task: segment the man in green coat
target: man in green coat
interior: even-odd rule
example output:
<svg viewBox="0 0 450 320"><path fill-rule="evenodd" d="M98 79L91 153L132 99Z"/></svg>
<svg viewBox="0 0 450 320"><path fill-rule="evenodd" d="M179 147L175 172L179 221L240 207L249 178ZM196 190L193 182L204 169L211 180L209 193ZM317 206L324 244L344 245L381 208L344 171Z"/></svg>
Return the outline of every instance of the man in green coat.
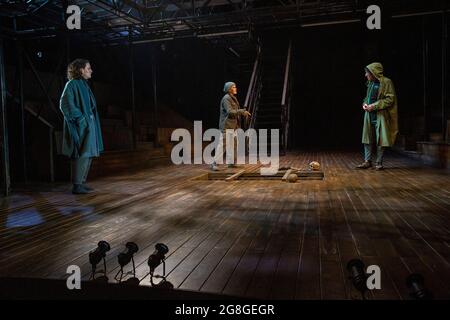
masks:
<svg viewBox="0 0 450 320"><path fill-rule="evenodd" d="M60 99L60 109L64 116L63 138L62 153L71 158L71 168L73 188L71 193L78 194L86 194L93 190L85 184L93 157L98 157L103 150L103 144L102 135L100 127L99 117L96 106L96 101L87 81L92 75L92 70L89 61L82 59L77 59L69 64L67 71L68 82L66 84Z"/></svg>
<svg viewBox="0 0 450 320"><path fill-rule="evenodd" d="M383 75L383 67L381 63L375 62L365 67L365 75L367 79L367 93L363 102L364 118L364 124L362 136L362 142L364 145L364 162L356 167L359 169L366 169L371 167L373 155L372 150L376 147L376 158L375 169L379 170L383 169L382 161L385 148L390 147L394 144L398 132L397 99L393 83L391 80Z"/></svg>

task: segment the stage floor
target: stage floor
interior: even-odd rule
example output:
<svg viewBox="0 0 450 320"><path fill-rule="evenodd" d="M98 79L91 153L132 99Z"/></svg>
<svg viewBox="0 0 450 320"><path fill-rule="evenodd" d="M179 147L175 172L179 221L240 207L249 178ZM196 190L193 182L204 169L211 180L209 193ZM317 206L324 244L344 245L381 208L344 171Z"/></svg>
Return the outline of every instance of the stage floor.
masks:
<svg viewBox="0 0 450 320"><path fill-rule="evenodd" d="M426 285L437 298L450 298L450 176L445 171L424 167L409 159L391 155L385 160L385 171L352 169L362 159L359 153L333 152L293 153L281 158L281 166L305 167L312 160L321 162L325 175L324 181L299 181L293 184L280 181L204 181L191 179L207 171L207 166L167 166L95 180L89 184L98 191L82 196L71 195L69 185L44 185L26 190L17 190L7 199L2 198L0 208L0 275L60 279L66 278L66 268L73 264L81 267L84 280L91 276L87 253L96 247L98 240L108 240L112 248L107 255L108 278L112 283L118 270L117 255L128 241L137 242L140 250L135 256L138 278L142 279L141 285L149 285L147 259L158 242L166 243L170 250L167 256L167 279L175 288L248 297L278 299L360 299L359 293L352 288L346 268L347 261L358 257L368 265L377 264L381 269L381 289L369 292L369 299L411 299L404 280L412 272L424 274Z"/></svg>

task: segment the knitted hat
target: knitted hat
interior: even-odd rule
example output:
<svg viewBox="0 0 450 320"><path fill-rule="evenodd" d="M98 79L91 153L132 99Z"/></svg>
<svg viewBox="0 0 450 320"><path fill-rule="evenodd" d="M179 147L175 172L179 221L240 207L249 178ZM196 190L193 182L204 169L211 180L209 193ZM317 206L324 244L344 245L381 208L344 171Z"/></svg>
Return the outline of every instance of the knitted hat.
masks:
<svg viewBox="0 0 450 320"><path fill-rule="evenodd" d="M229 89L234 85L237 85L233 82L226 82L224 86L223 92L224 91L226 93L228 93Z"/></svg>

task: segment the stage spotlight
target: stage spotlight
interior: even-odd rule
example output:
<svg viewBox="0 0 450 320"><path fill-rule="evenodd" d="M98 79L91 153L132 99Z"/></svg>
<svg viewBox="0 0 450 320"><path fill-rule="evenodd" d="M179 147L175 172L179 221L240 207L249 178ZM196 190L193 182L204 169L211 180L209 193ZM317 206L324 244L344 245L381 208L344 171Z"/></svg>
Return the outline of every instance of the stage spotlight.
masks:
<svg viewBox="0 0 450 320"><path fill-rule="evenodd" d="M364 300L365 298L364 294L367 289L367 283L366 285L367 277L367 276L365 272L365 266L363 262L361 260L357 259L353 259L348 262L347 267L348 272L350 273L350 277L349 277L352 281L353 285L357 290L361 292L361 293Z"/></svg>
<svg viewBox="0 0 450 320"><path fill-rule="evenodd" d="M158 278L162 278L164 282L165 280L165 254L169 253L169 249L165 244L159 243L155 245L155 251L149 256L148 261L148 265L150 269L150 281L152 285L154 285L153 281L153 277ZM154 276L154 273L155 269L162 263L163 265L163 275L161 276Z"/></svg>
<svg viewBox="0 0 450 320"><path fill-rule="evenodd" d="M133 256L139 249L136 243L132 242L127 242L126 245L127 250L123 252L118 255L118 262L120 266L120 269L116 275L115 278L117 281L121 282L123 275L123 267L127 265L130 261L132 261L133 269L133 276L134 278L136 273L135 266ZM117 277L120 273L120 277L118 280Z"/></svg>
<svg viewBox="0 0 450 320"><path fill-rule="evenodd" d="M103 260L104 268L104 275L106 279L106 263L105 259L106 253L110 250L110 246L108 242L104 241L100 241L99 243L98 241L98 247L93 251L89 252L89 261L92 266L92 273L91 278L95 280L95 273L97 264L102 260Z"/></svg>
<svg viewBox="0 0 450 320"><path fill-rule="evenodd" d="M431 292L426 289L424 285L424 277L421 275L416 273L408 276L406 280L406 284L410 291L410 295L415 299L420 300L425 300L432 299L432 295Z"/></svg>

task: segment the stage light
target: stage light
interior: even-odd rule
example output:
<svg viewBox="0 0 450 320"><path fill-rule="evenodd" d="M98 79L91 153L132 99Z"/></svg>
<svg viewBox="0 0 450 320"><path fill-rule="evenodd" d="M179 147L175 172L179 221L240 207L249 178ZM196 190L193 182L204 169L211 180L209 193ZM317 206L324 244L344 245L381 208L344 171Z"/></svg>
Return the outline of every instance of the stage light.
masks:
<svg viewBox="0 0 450 320"><path fill-rule="evenodd" d="M406 280L406 284L410 291L411 296L416 299L419 300L425 300L432 299L432 295L431 292L426 289L424 285L424 277L421 275L416 273L408 276Z"/></svg>
<svg viewBox="0 0 450 320"><path fill-rule="evenodd" d="M347 267L348 272L350 273L350 277L349 277L352 281L353 285L357 290L361 292L361 293L364 300L365 298L364 294L367 289L367 283L366 285L367 277L367 276L365 272L365 266L363 262L361 260L357 259L353 259L348 262Z"/></svg>
<svg viewBox="0 0 450 320"><path fill-rule="evenodd" d="M127 250L123 252L118 255L118 262L120 266L120 269L116 275L115 278L117 281L121 282L123 275L123 267L127 265L130 261L132 261L133 269L133 277L135 277L136 272L135 268L135 264L133 256L139 249L136 243L132 242L127 242L126 245ZM118 280L117 277L120 273L120 277Z"/></svg>
<svg viewBox="0 0 450 320"><path fill-rule="evenodd" d="M155 245L155 251L149 256L148 261L148 265L150 269L150 281L152 285L154 285L153 281L153 277L158 278L162 278L164 282L165 280L165 254L169 253L169 249L165 244L159 243ZM163 265L163 275L161 276L154 276L154 273L155 269L162 263Z"/></svg>
<svg viewBox="0 0 450 320"><path fill-rule="evenodd" d="M104 275L106 278L106 263L105 259L106 253L110 250L110 246L108 242L104 241L99 241L98 244L97 248L93 251L89 252L89 261L92 266L92 273L91 278L95 280L95 275L96 267L98 263L103 260L104 268Z"/></svg>

